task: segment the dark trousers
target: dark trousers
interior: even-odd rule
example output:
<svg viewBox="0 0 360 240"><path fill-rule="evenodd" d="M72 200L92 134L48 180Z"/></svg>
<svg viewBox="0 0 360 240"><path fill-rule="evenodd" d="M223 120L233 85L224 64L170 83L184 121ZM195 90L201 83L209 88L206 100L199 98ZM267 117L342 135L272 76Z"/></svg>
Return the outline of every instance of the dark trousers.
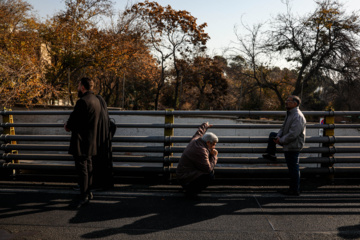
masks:
<svg viewBox="0 0 360 240"><path fill-rule="evenodd" d="M299 159L299 152L284 152L284 154L287 165L289 171L290 181L290 190L293 191L299 192L300 188L300 180ZM277 136L277 132L271 132L269 135L268 144L266 152L269 154L274 155L276 154L276 143L272 140Z"/></svg>
<svg viewBox="0 0 360 240"><path fill-rule="evenodd" d="M187 194L194 195L198 194L199 193L210 185L210 184L214 179L214 173L212 172L209 174L204 174L197 178L191 182L185 185L182 185Z"/></svg>
<svg viewBox="0 0 360 240"><path fill-rule="evenodd" d="M92 156L74 156L75 164L78 176L79 177L80 195L81 198L86 198L90 193L90 189L92 185L93 170L92 163Z"/></svg>
<svg viewBox="0 0 360 240"><path fill-rule="evenodd" d="M287 165L289 171L290 179L290 184L289 189L292 191L299 192L300 190L300 179L299 160L299 152L284 152L285 157Z"/></svg>

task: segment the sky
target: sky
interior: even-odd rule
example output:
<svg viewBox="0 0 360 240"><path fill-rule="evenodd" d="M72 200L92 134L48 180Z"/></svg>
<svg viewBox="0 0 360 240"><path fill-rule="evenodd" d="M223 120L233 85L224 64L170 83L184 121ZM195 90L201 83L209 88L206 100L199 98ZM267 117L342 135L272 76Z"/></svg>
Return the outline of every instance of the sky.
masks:
<svg viewBox="0 0 360 240"><path fill-rule="evenodd" d="M153 0L164 6L170 5L174 10L186 10L197 19L199 25L205 22L209 25L205 28L211 39L207 43L210 55L221 54L223 49L229 46L231 42L236 42L236 36L234 32L234 26L237 25L240 27L242 22L251 27L252 25L266 22L280 13L286 13L286 5L282 2L285 0ZM51 16L59 10L64 9L65 5L63 0L23 0L33 5L33 10L37 12L41 18L45 18ZM313 11L316 5L314 0L290 0L293 14L303 15ZM346 11L360 11L360 0L340 0L345 6ZM124 10L126 6L140 1L130 0L111 0L115 3L113 8L117 11Z"/></svg>

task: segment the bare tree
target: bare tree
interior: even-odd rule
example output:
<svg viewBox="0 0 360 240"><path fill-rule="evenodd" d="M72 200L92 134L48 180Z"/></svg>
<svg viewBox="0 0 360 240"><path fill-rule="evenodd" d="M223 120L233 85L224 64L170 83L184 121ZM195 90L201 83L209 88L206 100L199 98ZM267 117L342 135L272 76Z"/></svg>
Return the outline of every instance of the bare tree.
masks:
<svg viewBox="0 0 360 240"><path fill-rule="evenodd" d="M360 30L359 19L359 15L355 12L348 14L343 10L343 5L336 0L324 0L320 1L316 1L317 7L315 11L302 17L293 15L288 0L286 3L288 11L284 14L279 14L271 24L272 28L268 35L269 42L268 47L273 51L286 55L286 60L295 64L298 69L298 74L293 94L298 95L302 95L309 82L325 72L334 71L343 74L353 70L349 60L354 54L359 52L359 34Z"/></svg>
<svg viewBox="0 0 360 240"><path fill-rule="evenodd" d="M259 92L263 89L267 89L274 93L278 101L281 109L285 106L284 97L284 90L287 89L291 79L274 74L274 72L282 72L277 68L272 67L271 62L274 53L266 47L267 45L267 38L263 29L265 24L256 24L250 27L242 23L242 30L245 30L245 34L236 27L233 29L238 40L234 49L237 55L239 55L246 61L246 68L242 69L241 74L245 76L245 79L252 79L259 88ZM261 97L263 94L259 94Z"/></svg>

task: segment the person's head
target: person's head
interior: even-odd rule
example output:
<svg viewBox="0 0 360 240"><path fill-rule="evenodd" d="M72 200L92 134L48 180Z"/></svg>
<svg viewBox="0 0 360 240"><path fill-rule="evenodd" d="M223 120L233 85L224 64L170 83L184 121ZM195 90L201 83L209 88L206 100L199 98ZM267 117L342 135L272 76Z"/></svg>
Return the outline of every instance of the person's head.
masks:
<svg viewBox="0 0 360 240"><path fill-rule="evenodd" d="M301 100L298 96L292 95L290 95L285 102L286 109L289 110L290 110L296 107L300 106L301 102Z"/></svg>
<svg viewBox="0 0 360 240"><path fill-rule="evenodd" d="M209 132L205 133L202 137L202 139L207 145L209 150L211 150L215 148L217 141L218 143L218 138L215 134L211 132Z"/></svg>
<svg viewBox="0 0 360 240"><path fill-rule="evenodd" d="M83 77L85 78L81 78L80 82L79 80L78 89L78 95L80 98L88 91L92 91L94 86L94 81L89 78Z"/></svg>

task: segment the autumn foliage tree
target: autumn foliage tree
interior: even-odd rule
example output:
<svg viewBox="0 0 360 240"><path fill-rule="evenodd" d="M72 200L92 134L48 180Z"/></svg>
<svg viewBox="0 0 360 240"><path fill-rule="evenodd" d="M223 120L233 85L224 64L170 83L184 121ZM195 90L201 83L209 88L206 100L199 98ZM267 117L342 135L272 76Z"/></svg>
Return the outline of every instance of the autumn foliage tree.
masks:
<svg viewBox="0 0 360 240"><path fill-rule="evenodd" d="M190 110L201 109L214 109L221 110L226 109L227 102L226 99L229 86L224 74L224 72L219 62L212 58L208 57L199 56L190 61L179 60L177 64L182 73L183 71L181 105L182 109Z"/></svg>
<svg viewBox="0 0 360 240"><path fill-rule="evenodd" d="M208 56L205 50L209 36L205 31L206 23L198 24L197 19L185 10L175 10L170 5L162 6L156 2L146 1L139 2L114 15L112 0L64 0L65 8L44 21L39 21L32 13L32 7L24 0L0 0L0 91L2 104L7 107L19 102L28 106L35 104L52 104L69 99L71 104L75 103L76 83L82 76L88 76L96 81L96 92L104 97L109 106L121 107L127 109L214 109L221 110L246 109L271 110L284 108L284 99L291 93L299 95L303 98L304 108L321 111L328 104L332 104L336 110L343 109L349 110L360 109L355 97L359 95L360 65L359 39L360 27L358 12L347 13L338 0L316 0L316 9L310 13L302 16L294 16L290 9L289 1L285 1L289 11L272 19L269 27L259 23L252 28L243 25L245 31L237 31L237 51L221 56ZM287 60L292 65L286 69L273 59Z"/></svg>
<svg viewBox="0 0 360 240"><path fill-rule="evenodd" d="M189 12L182 10L179 11L172 9L170 5L164 7L155 2L144 1L133 5L127 12L127 14L135 16L139 21L143 23L143 26L156 57L161 70L160 76L157 82L157 90L155 100L155 109L157 109L161 91L164 86L166 77L167 78L165 69L169 66L171 66L175 72L173 107L177 108L179 104L178 100L179 88L181 81L181 71L177 64L177 60L191 55L194 50L200 49L204 50L209 36L204 30L206 23L198 25L195 18Z"/></svg>
<svg viewBox="0 0 360 240"><path fill-rule="evenodd" d="M82 71L95 64L95 56L94 51L96 50L91 42L97 38L98 34L98 30L96 27L96 20L101 16L105 16L111 12L111 0L65 0L66 9L61 11L43 25L40 31L51 57L51 61L47 67L47 77L51 85L57 89L68 89L68 94L73 105L72 90L76 84L77 79L79 79L79 75L83 75ZM78 77L70 77L74 75Z"/></svg>
<svg viewBox="0 0 360 240"><path fill-rule="evenodd" d="M155 91L154 82L158 76L158 69L155 60L150 53L137 29L122 29L122 25L112 29L101 32L101 37L98 38L98 48L102 48L96 56L96 60L97 64L90 69L89 72L93 78L97 80L99 93L102 95L110 106L121 107L129 109L154 109L154 99Z"/></svg>
<svg viewBox="0 0 360 240"><path fill-rule="evenodd" d="M41 39L37 31L38 27L38 23L35 17L31 15L32 6L21 0L4 0L0 2L0 89L1 103L5 106L11 106L18 102L28 106L35 103L46 103L53 90L46 81L44 77L44 68L43 70L44 59L41 57L43 48Z"/></svg>

